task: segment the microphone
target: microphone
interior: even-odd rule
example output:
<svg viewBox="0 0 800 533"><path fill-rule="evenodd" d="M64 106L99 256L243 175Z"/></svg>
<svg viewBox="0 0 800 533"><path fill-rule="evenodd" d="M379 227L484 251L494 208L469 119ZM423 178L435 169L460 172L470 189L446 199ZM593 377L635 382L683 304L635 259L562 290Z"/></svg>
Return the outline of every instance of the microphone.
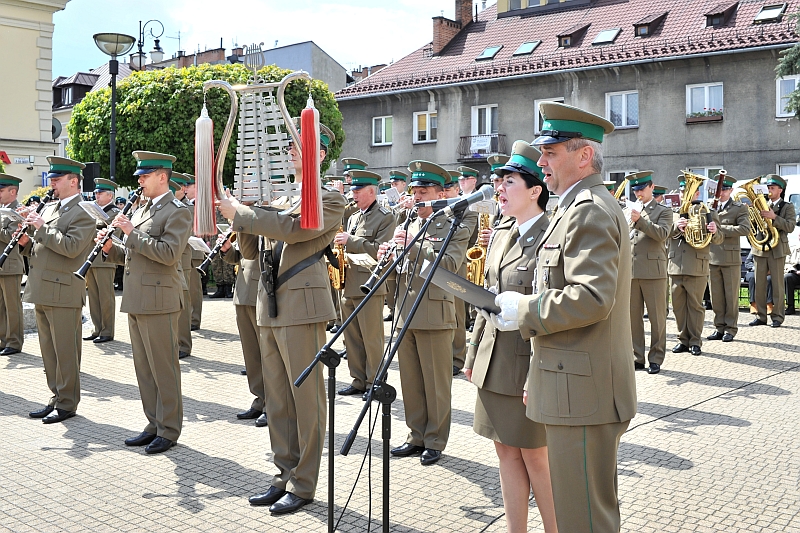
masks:
<svg viewBox="0 0 800 533"><path fill-rule="evenodd" d="M424 207L432 207L437 213L441 213L451 217L455 212L461 213L469 206L481 201L492 199L494 193L491 187L482 187L482 188L466 197L460 197L447 199L443 199L416 203L415 207L419 208Z"/></svg>

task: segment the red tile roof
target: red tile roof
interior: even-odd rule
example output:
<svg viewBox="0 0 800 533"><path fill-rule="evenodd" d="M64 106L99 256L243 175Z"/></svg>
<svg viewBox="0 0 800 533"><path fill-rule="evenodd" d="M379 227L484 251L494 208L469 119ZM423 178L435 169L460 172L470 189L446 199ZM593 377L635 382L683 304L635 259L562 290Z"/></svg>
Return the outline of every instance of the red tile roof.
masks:
<svg viewBox="0 0 800 533"><path fill-rule="evenodd" d="M496 6L485 9L475 21L462 30L437 56L433 56L431 42L377 73L336 93L338 99L359 98L389 92L404 92L445 85L534 75L562 70L611 66L622 63L652 61L725 51L743 50L765 46L788 46L800 40L795 25L784 16L780 22L753 24L754 19L764 5L768 5L775 0L741 0L736 11L724 27L707 28L705 14L709 9L720 5L719 0L599 0L589 6L543 13L538 15L496 17ZM585 26L591 24L583 39L572 48L558 49L558 36L566 28ZM651 36L635 37L633 25L665 12L669 13ZM591 44L598 33L610 28L623 28L614 43L600 46ZM523 43L536 40L543 41L531 55L513 57L514 51ZM493 60L474 60L488 46L504 45ZM800 0L787 0L787 14L799 11Z"/></svg>

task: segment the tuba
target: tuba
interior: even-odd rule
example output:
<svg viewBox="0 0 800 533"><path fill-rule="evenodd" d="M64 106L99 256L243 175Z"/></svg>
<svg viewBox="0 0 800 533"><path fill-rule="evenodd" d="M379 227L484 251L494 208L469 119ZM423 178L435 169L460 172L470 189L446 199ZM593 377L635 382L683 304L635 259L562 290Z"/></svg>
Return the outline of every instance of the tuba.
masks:
<svg viewBox="0 0 800 533"><path fill-rule="evenodd" d="M332 253L336 258L338 262L338 268L330 263L328 266L328 273L333 288L340 291L345 285L347 262L344 245L340 244L336 244ZM343 232L344 228L341 224L340 227L339 232Z"/></svg>
<svg viewBox="0 0 800 533"><path fill-rule="evenodd" d="M709 208L701 201L697 202L693 202L693 198L696 192L703 183L705 178L687 171L681 171L684 175L686 180L686 184L679 211L680 218L688 218L688 223L684 231L684 238L689 245L696 249L700 249L704 248L710 244L712 237L711 233L707 230L707 225L711 220L711 216Z"/></svg>
<svg viewBox="0 0 800 533"><path fill-rule="evenodd" d="M466 258L468 262L467 269L467 280L482 287L484 284L485 268L485 264L487 252L487 248L480 245L475 245L467 250L466 254ZM489 213L481 213L479 216L479 222L478 235L483 230L489 228Z"/></svg>
<svg viewBox="0 0 800 533"><path fill-rule="evenodd" d="M753 248L763 251L767 251L778 245L780 239L778 231L773 225L772 220L764 218L760 211L769 210L769 207L764 196L755 192L754 185L760 181L761 176L747 182L741 186L744 192L737 192L733 199L738 201L743 197L747 197L751 203L747 207L751 228L747 237Z"/></svg>

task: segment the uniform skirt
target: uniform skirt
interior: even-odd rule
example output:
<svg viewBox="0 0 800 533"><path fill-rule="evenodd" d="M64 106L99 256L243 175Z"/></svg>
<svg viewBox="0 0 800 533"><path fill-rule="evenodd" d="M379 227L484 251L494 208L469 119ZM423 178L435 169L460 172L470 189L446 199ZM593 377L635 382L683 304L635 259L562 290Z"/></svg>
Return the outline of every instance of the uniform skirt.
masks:
<svg viewBox="0 0 800 533"><path fill-rule="evenodd" d="M544 425L531 420L525 415L526 407L522 401L522 397L500 394L479 388L476 403L473 426L474 431L479 435L512 447L525 448L538 448L546 445L546 430Z"/></svg>

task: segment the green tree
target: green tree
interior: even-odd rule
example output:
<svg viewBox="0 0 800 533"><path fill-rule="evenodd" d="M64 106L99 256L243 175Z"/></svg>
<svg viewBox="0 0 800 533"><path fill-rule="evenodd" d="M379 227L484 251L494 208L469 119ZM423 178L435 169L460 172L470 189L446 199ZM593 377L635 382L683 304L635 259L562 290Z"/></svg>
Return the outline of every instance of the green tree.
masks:
<svg viewBox="0 0 800 533"><path fill-rule="evenodd" d="M4 173L5 172L4 165L2 161L0 161L0 173Z"/></svg>
<svg viewBox="0 0 800 533"><path fill-rule="evenodd" d="M222 65L203 65L180 69L170 68L156 71L136 72L119 83L117 93L117 148L116 181L124 186L134 186L135 159L130 155L134 150L146 150L176 155L175 171L194 173L194 149L195 121L200 115L204 99L202 85L204 81L214 79L225 80L233 85L246 83L251 74L243 65ZM101 162L101 176L109 177L110 88L89 93L73 110L72 118L68 127L70 156L77 160ZM319 80L312 80L310 89L322 123L332 129L337 140L323 164L323 171L327 169L331 160L339 156L344 138L341 113L328 85ZM214 122L215 150L218 146L230 111L230 99L224 91L212 88L205 97L208 110ZM286 105L292 116L297 116L305 106L309 92L309 83L303 79L290 84L285 93ZM223 181L227 184L233 184L238 125L234 130L225 161ZM271 65L261 69L258 73L267 82L278 81L291 71Z"/></svg>
<svg viewBox="0 0 800 533"><path fill-rule="evenodd" d="M781 57L776 69L778 79L785 76L800 74L800 41L792 47L780 53ZM800 117L800 87L799 87L789 94L789 100L787 106L787 110L796 114L794 115ZM800 8L798 11L792 14L787 17L789 21L795 20L796 30L800 33Z"/></svg>

